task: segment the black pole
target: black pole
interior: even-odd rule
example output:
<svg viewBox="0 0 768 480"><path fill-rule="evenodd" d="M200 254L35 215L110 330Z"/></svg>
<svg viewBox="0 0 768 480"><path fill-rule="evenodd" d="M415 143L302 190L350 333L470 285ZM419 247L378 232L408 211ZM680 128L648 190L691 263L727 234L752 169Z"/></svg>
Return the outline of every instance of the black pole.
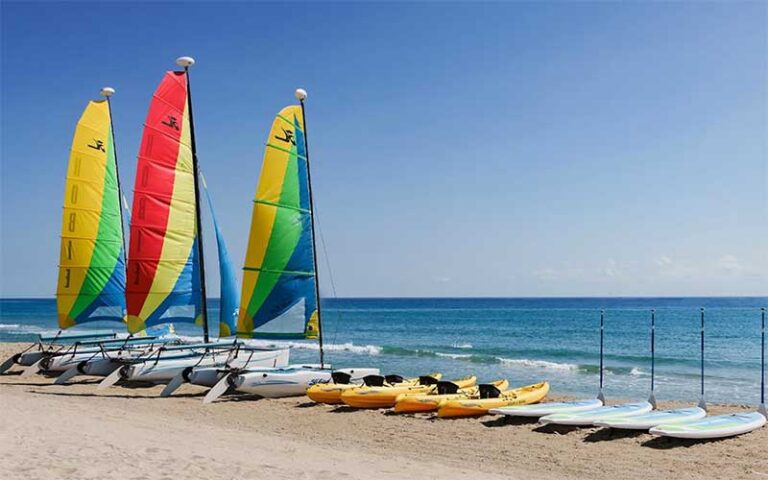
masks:
<svg viewBox="0 0 768 480"><path fill-rule="evenodd" d="M304 99L300 97L300 101L302 116L302 120L304 131L305 154L307 166L307 172L308 192L310 207L310 217L312 238L313 256L313 263L315 279L315 291L317 304L318 326L318 337L321 368L324 368L323 331L322 327L321 302L319 284L319 278L317 262L317 254L315 233L314 210L310 162L309 157L306 120Z"/></svg>
<svg viewBox="0 0 768 480"><path fill-rule="evenodd" d="M603 361L604 353L604 310L601 309L600 314L600 350L599 373L599 391L598 398L604 402L603 385L603 373L604 359Z"/></svg>
<svg viewBox="0 0 768 480"><path fill-rule="evenodd" d="M701 379L700 378L701 385L700 390L701 394L699 404L698 406L706 411L707 407L705 397L705 392L704 388L705 383L704 376L704 361L705 333L705 321L704 308L700 308L701 316L700 339L700 347L701 365L700 369Z"/></svg>
<svg viewBox="0 0 768 480"><path fill-rule="evenodd" d="M700 367L701 377L700 381L701 385L700 389L701 397L704 398L704 356L705 342L704 338L705 324L704 308L701 308L701 320L700 343L701 363Z"/></svg>
<svg viewBox="0 0 768 480"><path fill-rule="evenodd" d="M761 310L761 405L765 406L765 316L766 312L764 306Z"/></svg>
<svg viewBox="0 0 768 480"><path fill-rule="evenodd" d="M117 185L118 201L120 215L121 229L121 236L123 255L124 266L127 268L127 252L125 244L125 236L123 212L123 196L121 187L117 155L115 134L114 131L114 124L112 118L112 114L110 96L105 96L108 107L108 109L110 120L110 126L112 138L112 146L114 154L115 166L115 172Z"/></svg>
<svg viewBox="0 0 768 480"><path fill-rule="evenodd" d="M189 79L189 67L184 65L184 70L187 82L187 106L189 114L191 146L193 161L193 170L195 194L196 221L197 235L197 247L199 260L200 270L201 301L203 330L205 343L209 343L209 331L207 309L207 301L205 275L203 244L203 237L199 189L199 170L196 150L195 135L192 104L191 83Z"/></svg>
<svg viewBox="0 0 768 480"><path fill-rule="evenodd" d="M655 308L651 312L651 393L653 394L655 387Z"/></svg>

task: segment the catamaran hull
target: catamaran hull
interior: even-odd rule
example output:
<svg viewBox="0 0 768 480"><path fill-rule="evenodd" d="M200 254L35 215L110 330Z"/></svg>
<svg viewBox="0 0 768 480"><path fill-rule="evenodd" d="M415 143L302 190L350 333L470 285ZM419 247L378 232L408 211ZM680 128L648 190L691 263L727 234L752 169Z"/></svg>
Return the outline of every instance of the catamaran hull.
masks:
<svg viewBox="0 0 768 480"><path fill-rule="evenodd" d="M156 363L154 360L127 366L122 369L120 375L121 379L128 382L145 382L161 384L167 383L187 368L199 366L203 367L214 366L218 360L211 357L206 357L202 359L198 356L178 359L162 359Z"/></svg>
<svg viewBox="0 0 768 480"><path fill-rule="evenodd" d="M106 377L122 366L124 364L119 360L110 358L108 359L101 359L82 362L78 366L78 370L84 375Z"/></svg>
<svg viewBox="0 0 768 480"><path fill-rule="evenodd" d="M111 357L106 357L99 353L90 352L86 352L53 356L45 360L41 364L41 371L50 373L63 372L77 365L79 372L89 375L102 376L108 375L119 366L123 364L118 361L131 358L141 354L144 351L128 350L123 350L110 353ZM107 370L109 365L114 367L105 373L100 373Z"/></svg>
<svg viewBox="0 0 768 480"><path fill-rule="evenodd" d="M230 385L238 392L252 394L267 398L278 398L305 395L308 387L317 383L331 382L332 369L285 369L283 370L262 370L250 371L231 377ZM352 375L350 381L354 383L361 382L364 376L379 374L379 369L367 368L359 369L355 368L336 370Z"/></svg>
<svg viewBox="0 0 768 480"><path fill-rule="evenodd" d="M241 359L237 359L228 363L222 362L218 365L203 367L195 367L184 374L185 379L191 384L208 387L213 387L222 378L228 373L228 369L246 368L276 368L288 366L290 354L290 349L282 349L269 351L257 352L252 355L248 354Z"/></svg>
<svg viewBox="0 0 768 480"><path fill-rule="evenodd" d="M46 353L42 351L35 351L31 352L26 352L18 356L16 360L16 364L23 366L30 366L42 359Z"/></svg>
<svg viewBox="0 0 768 480"><path fill-rule="evenodd" d="M51 373L62 372L84 361L87 361L95 357L93 352L88 353L80 353L52 356L42 361L39 370L44 373Z"/></svg>

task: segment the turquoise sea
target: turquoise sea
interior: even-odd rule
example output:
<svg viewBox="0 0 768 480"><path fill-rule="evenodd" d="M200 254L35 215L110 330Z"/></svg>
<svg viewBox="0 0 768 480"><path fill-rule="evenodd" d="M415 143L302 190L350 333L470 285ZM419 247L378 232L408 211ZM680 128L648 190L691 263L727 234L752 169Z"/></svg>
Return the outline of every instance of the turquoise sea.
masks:
<svg viewBox="0 0 768 480"><path fill-rule="evenodd" d="M384 372L410 376L439 370L448 378L474 373L483 381L507 377L514 386L550 380L553 394L595 395L598 384L600 310L605 309L605 394L610 398L647 398L650 384L650 311L656 308L656 392L659 399L696 401L699 387L699 340L700 308L705 308L706 336L706 388L708 401L756 404L759 400L760 370L760 307L768 306L768 297L752 298L548 298L474 299L422 298L330 299L323 302L326 360L337 366L377 366ZM0 341L32 341L37 334L56 332L56 309L54 300L0 299ZM318 362L318 343L255 341L260 344L292 345L292 362ZM202 333L193 326L179 326L176 331L183 336L198 337ZM213 301L210 315L217 316L217 302Z"/></svg>

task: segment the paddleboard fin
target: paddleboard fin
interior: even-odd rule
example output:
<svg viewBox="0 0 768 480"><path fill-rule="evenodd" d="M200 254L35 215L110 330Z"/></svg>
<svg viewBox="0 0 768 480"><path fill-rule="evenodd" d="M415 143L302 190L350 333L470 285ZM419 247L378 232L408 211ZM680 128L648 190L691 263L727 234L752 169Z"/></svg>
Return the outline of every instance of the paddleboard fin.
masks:
<svg viewBox="0 0 768 480"><path fill-rule="evenodd" d="M652 405L654 410L657 409L657 401L654 392L651 392L650 396L649 397L648 402Z"/></svg>
<svg viewBox="0 0 768 480"><path fill-rule="evenodd" d="M600 389L598 393L597 398L599 400L604 404L605 404L605 396L602 389Z"/></svg>
<svg viewBox="0 0 768 480"><path fill-rule="evenodd" d="M704 409L702 410L708 411L708 409L706 401L704 397L702 396L699 401L698 406L698 407Z"/></svg>
<svg viewBox="0 0 768 480"><path fill-rule="evenodd" d="M758 412L762 414L767 420L768 418L768 411L766 410L766 406L765 404L761 404L758 409Z"/></svg>

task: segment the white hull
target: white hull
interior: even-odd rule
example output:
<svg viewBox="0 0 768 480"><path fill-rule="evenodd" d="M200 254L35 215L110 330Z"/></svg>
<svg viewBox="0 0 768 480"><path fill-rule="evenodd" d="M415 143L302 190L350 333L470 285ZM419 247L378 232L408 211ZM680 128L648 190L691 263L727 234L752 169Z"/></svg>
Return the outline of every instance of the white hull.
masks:
<svg viewBox="0 0 768 480"><path fill-rule="evenodd" d="M107 376L123 365L120 361L113 359L99 358L80 364L78 369L82 374L92 376Z"/></svg>
<svg viewBox="0 0 768 480"><path fill-rule="evenodd" d="M26 352L20 355L16 362L18 365L25 366L30 366L42 359L45 354L43 351L29 351L31 352Z"/></svg>
<svg viewBox="0 0 768 480"><path fill-rule="evenodd" d="M274 369L252 370L230 377L230 385L238 392L257 395L267 398L277 398L306 395L306 388L317 383L325 383L331 381L331 375L334 370L314 368L299 368L297 369ZM360 382L366 375L379 375L379 369L367 369L342 369L338 370L352 375L351 382Z"/></svg>
<svg viewBox="0 0 768 480"><path fill-rule="evenodd" d="M218 360L211 356L207 356L201 359L200 356L189 357L174 359L161 359L157 362L152 360L137 364L129 365L123 368L120 375L121 379L128 381L158 383L167 383L186 368L198 366L206 367L215 365Z"/></svg>
<svg viewBox="0 0 768 480"><path fill-rule="evenodd" d="M94 357L94 353L77 353L75 354L68 354L49 357L41 362L40 367L40 371L49 373L58 372L62 372L79 363L90 359Z"/></svg>
<svg viewBox="0 0 768 480"><path fill-rule="evenodd" d="M201 386L212 387L222 378L227 374L229 369L256 368L277 368L289 366L290 349L273 350L257 351L252 356L250 352L242 352L239 357L233 360L228 363L224 361L212 366L199 367L195 367L184 374L185 380L192 384Z"/></svg>

